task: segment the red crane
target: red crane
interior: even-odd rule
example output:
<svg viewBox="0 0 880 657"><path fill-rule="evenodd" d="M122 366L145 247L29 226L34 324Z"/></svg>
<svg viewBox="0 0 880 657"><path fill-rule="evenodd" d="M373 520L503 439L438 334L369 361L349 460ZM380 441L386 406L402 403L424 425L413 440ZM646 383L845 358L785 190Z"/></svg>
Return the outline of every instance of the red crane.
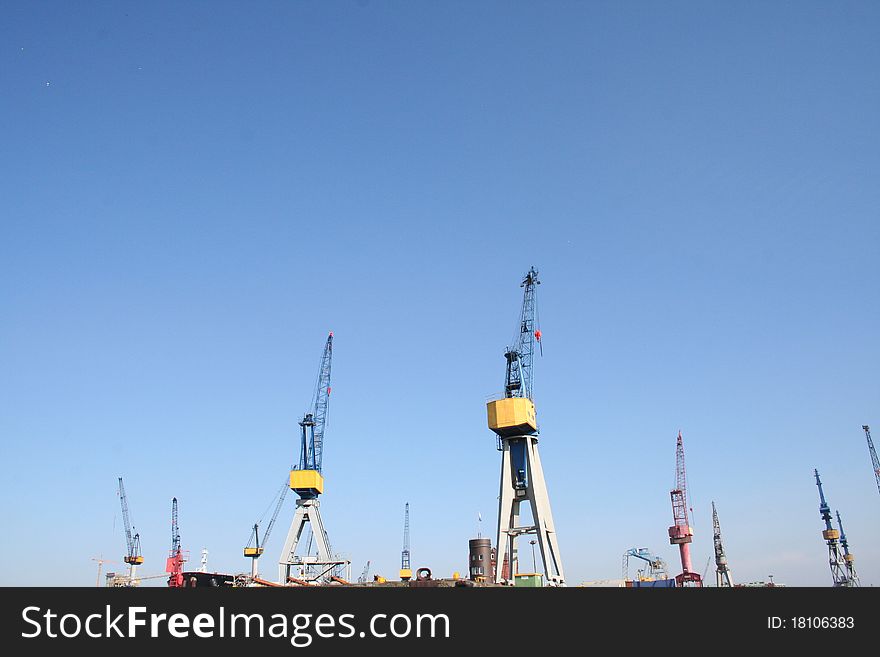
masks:
<svg viewBox="0 0 880 657"><path fill-rule="evenodd" d="M181 549L181 544L178 526L178 503L176 497L172 500L172 543L170 552L166 564L166 570L170 575L168 579L168 586L175 588L184 587L183 564L186 560Z"/></svg>
<svg viewBox="0 0 880 657"><path fill-rule="evenodd" d="M693 530L689 523L687 501L687 493L686 474L682 436L680 430L677 437L676 456L676 486L670 493L673 511L674 524L668 530L671 545L679 545L682 568L682 573L675 577L677 586L689 586L702 587L702 578L700 574L693 572L689 545L692 541Z"/></svg>

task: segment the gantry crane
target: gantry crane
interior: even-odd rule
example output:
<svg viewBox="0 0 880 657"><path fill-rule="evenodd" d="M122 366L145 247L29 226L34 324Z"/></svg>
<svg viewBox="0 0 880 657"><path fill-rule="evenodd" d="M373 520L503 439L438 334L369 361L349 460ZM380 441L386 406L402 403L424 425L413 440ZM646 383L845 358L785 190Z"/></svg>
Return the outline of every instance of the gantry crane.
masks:
<svg viewBox="0 0 880 657"><path fill-rule="evenodd" d="M286 474L282 486L277 495L277 502L269 523L263 535L261 543L259 535L259 522L255 523L252 530L248 544L244 549L244 556L252 559L251 575L252 579L258 577L258 561L270 536L276 520L282 507L286 495L289 490L289 478Z"/></svg>
<svg viewBox="0 0 880 657"><path fill-rule="evenodd" d="M538 451L538 429L533 394L533 358L536 342L541 345L541 332L536 323L536 288L540 283L537 272L532 266L521 282L524 292L518 328L513 343L505 352L506 368L503 399L487 402L488 427L497 435L497 446L502 455L497 542L498 559L508 559L509 569L496 569L496 582L511 583L511 579L518 571L516 540L521 534L535 534L540 548L545 578L549 585L564 586L564 574L549 497ZM530 503L534 525L519 526L520 506L524 501Z"/></svg>
<svg viewBox="0 0 880 657"><path fill-rule="evenodd" d="M333 336L330 331L324 347L311 409L299 423L301 430L301 439L299 463L290 473L289 488L298 494L296 511L288 533L279 563L279 583L287 584L291 576L291 569L296 566L303 580L329 582L342 568L346 570L344 579L350 580L350 561L332 557L329 540L319 510L319 497L324 491L324 480L322 472L323 440L328 417ZM311 527L317 550L317 556L309 555L299 556L295 554L301 535L307 524Z"/></svg>
<svg viewBox="0 0 880 657"><path fill-rule="evenodd" d="M853 587L860 587L859 579L855 569L854 560L854 556L849 550L848 543L842 523L841 517L839 511L835 511L840 531L840 544L845 552L843 556L845 567L847 572L848 586Z"/></svg>
<svg viewBox="0 0 880 657"><path fill-rule="evenodd" d="M624 580L629 580L629 562L630 558L636 558L646 562L647 566L646 570L638 570L638 576L640 581L664 580L668 578L666 562L661 558L655 555L646 547L640 548L631 548L623 554L622 575Z"/></svg>
<svg viewBox="0 0 880 657"><path fill-rule="evenodd" d="M403 549L401 555L401 567L399 575L402 581L407 581L411 579L412 573L410 562L410 534L409 511L409 503L407 502L405 506L405 513L404 534Z"/></svg>
<svg viewBox="0 0 880 657"><path fill-rule="evenodd" d="M814 474L820 497L820 516L826 525L822 533L828 547L829 562L834 587L844 587L851 586L846 570L844 557L840 552L838 541L840 537L840 533L837 529L833 528L830 508L825 499L822 483L818 471L814 469Z"/></svg>
<svg viewBox="0 0 880 657"><path fill-rule="evenodd" d="M880 462L871 437L869 425L863 425L862 427L866 435L867 442L877 485L879 492L880 490Z"/></svg>
<svg viewBox="0 0 880 657"><path fill-rule="evenodd" d="M136 581L136 568L144 562L144 558L141 554L141 547L139 533L132 534L133 528L130 523L128 503L123 483L123 477L118 477L118 493L121 505L127 546L127 553L123 560L129 566L128 579L129 586L134 586Z"/></svg>
<svg viewBox="0 0 880 657"><path fill-rule="evenodd" d="M714 547L716 567L716 587L733 587L732 576L723 547L720 524L714 502L713 500L712 505L714 540Z"/></svg>
<svg viewBox="0 0 880 657"><path fill-rule="evenodd" d="M166 563L166 572L170 574L168 581L168 586L175 588L183 587L184 583L183 570L183 565L186 560L181 548L181 543L178 526L178 502L175 496L172 501L171 548Z"/></svg>
<svg viewBox="0 0 880 657"><path fill-rule="evenodd" d="M679 546L682 569L682 573L675 577L678 586L702 586L702 578L699 573L693 572L689 545L692 541L693 530L689 522L686 474L682 434L679 430L676 447L676 486L670 493L673 511L674 524L668 530L670 543Z"/></svg>

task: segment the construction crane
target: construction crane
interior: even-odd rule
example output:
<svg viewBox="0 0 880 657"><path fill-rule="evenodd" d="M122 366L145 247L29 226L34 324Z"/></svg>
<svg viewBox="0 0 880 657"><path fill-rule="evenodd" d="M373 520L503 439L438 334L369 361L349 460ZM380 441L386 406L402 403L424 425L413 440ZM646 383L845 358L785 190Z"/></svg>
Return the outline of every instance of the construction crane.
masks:
<svg viewBox="0 0 880 657"><path fill-rule="evenodd" d="M689 545L692 541L693 531L688 518L688 503L685 462L682 436L680 430L677 437L676 454L676 486L670 493L673 511L674 524L668 530L670 544L679 545L682 573L675 577L678 586L702 587L702 578L699 573L693 572Z"/></svg>
<svg viewBox="0 0 880 657"><path fill-rule="evenodd" d="M184 583L183 570L183 565L186 560L181 548L181 543L178 526L178 502L175 496L172 501L171 547L166 563L166 572L170 574L168 581L168 586L174 588L183 587Z"/></svg>
<svg viewBox="0 0 880 657"><path fill-rule="evenodd" d="M822 533L828 547L829 563L832 574L833 586L838 587L846 587L851 585L846 572L845 561L840 552L838 541L840 537L840 532L833 528L830 508L825 499L823 488L818 471L814 469L814 473L820 497L820 504L819 508L820 516L826 525Z"/></svg>
<svg viewBox="0 0 880 657"><path fill-rule="evenodd" d="M319 511L319 497L324 491L324 481L322 470L324 435L328 417L333 336L331 331L325 343L311 409L299 423L301 430L300 456L298 464L290 473L289 487L299 496L296 509L279 562L279 583L288 584L292 568L300 569L304 580L312 582L320 581L329 582L334 577L340 577L343 567L346 571L344 579L350 579L350 561L333 557L328 536ZM307 524L311 527L311 534L316 542L317 556L309 555L299 556L295 554L301 535Z"/></svg>
<svg viewBox="0 0 880 657"><path fill-rule="evenodd" d="M869 425L863 425L862 427L865 432L870 455L872 460L872 464L878 489L880 492L880 462L871 437Z"/></svg>
<svg viewBox="0 0 880 657"><path fill-rule="evenodd" d="M399 575L402 581L407 581L411 579L412 573L410 562L410 533L409 510L409 503L407 502L405 506L405 515L404 532L403 549L401 555L401 567Z"/></svg>
<svg viewBox="0 0 880 657"><path fill-rule="evenodd" d="M258 562L261 555L263 554L265 545L269 538L287 493L290 490L289 485L289 477L285 475L284 481L277 495L277 502L269 523L263 535L262 544L259 535L259 523L254 523L248 544L244 549L244 556L252 559L251 578L258 578Z"/></svg>
<svg viewBox="0 0 880 657"><path fill-rule="evenodd" d="M860 587L859 579L855 569L854 561L855 559L854 555L849 551L848 544L839 511L835 511L840 531L840 544L844 551L844 562L847 573L848 582L848 586L853 587Z"/></svg>
<svg viewBox="0 0 880 657"><path fill-rule="evenodd" d="M363 583L361 584L367 583L369 575L369 571L371 563L369 559L366 563L361 575L358 579L358 583Z"/></svg>
<svg viewBox="0 0 880 657"><path fill-rule="evenodd" d="M668 573L665 561L661 558L651 553L648 548L643 547L641 548L631 548L624 553L623 560L622 574L624 580L629 580L629 562L632 557L644 561L647 565L645 569L639 570L637 575L640 581L651 581L655 580L668 579Z"/></svg>
<svg viewBox="0 0 880 657"><path fill-rule="evenodd" d="M714 501L713 500L712 505L714 540L714 547L716 567L716 587L733 587L731 573L723 547L720 525Z"/></svg>
<svg viewBox="0 0 880 657"><path fill-rule="evenodd" d="M132 534L133 529L130 522L128 504L123 482L123 477L118 477L118 493L121 505L127 546L127 553L123 560L129 566L128 578L129 584L133 586L136 579L136 568L144 562L144 558L141 554L141 547L139 533Z"/></svg>
<svg viewBox="0 0 880 657"><path fill-rule="evenodd" d="M488 426L497 435L497 447L502 453L497 542L497 552L499 560L507 560L509 568L496 569L496 583L512 584L511 577L518 572L517 539L522 534L535 534L541 553L544 575L548 585L565 586L562 563L549 498L538 451L538 429L533 394L533 359L536 341L541 346L541 333L536 321L536 290L540 282L533 266L526 274L520 285L524 290L519 322L513 346L508 346L504 353L506 364L504 390L504 397L487 403ZM520 506L524 501L530 503L533 522L531 526L519 526Z"/></svg>

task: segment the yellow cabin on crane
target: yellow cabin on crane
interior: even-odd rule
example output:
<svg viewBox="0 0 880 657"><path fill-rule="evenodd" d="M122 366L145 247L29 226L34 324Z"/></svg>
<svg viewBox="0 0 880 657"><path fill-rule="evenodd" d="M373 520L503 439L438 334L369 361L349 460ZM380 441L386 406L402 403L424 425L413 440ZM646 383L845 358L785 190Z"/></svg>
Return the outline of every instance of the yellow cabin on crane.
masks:
<svg viewBox="0 0 880 657"><path fill-rule="evenodd" d="M512 397L487 402L488 427L501 437L529 435L537 432L536 412L534 404L529 398L521 397Z"/></svg>

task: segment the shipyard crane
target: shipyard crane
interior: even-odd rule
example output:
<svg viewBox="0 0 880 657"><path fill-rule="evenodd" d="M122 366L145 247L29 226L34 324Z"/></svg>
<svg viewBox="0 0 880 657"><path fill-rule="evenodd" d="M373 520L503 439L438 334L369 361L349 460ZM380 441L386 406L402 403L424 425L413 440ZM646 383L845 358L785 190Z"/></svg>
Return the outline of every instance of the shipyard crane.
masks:
<svg viewBox="0 0 880 657"><path fill-rule="evenodd" d="M278 516L289 488L289 478L286 474L282 486L277 495L277 502L269 523L263 535L261 543L259 535L259 522L255 523L252 530L248 544L244 549L244 556L250 558L252 562L251 573L252 578L258 577L258 561L270 536L276 520Z"/></svg>
<svg viewBox="0 0 880 657"><path fill-rule="evenodd" d="M129 585L133 586L136 580L136 568L144 562L144 558L141 554L141 547L139 533L132 534L133 528L130 523L128 503L123 483L123 477L118 477L118 493L121 505L127 546L127 553L123 560L129 567L128 577Z"/></svg>
<svg viewBox="0 0 880 657"><path fill-rule="evenodd" d="M714 537L714 547L716 567L716 587L733 587L733 583L731 573L723 546L720 525L714 501L712 503L712 510Z"/></svg>
<svg viewBox="0 0 880 657"><path fill-rule="evenodd" d="M166 572L170 574L168 581L168 586L174 588L183 587L184 583L183 572L183 564L186 560L181 548L181 543L178 526L178 502L175 496L172 501L171 548L166 563Z"/></svg>
<svg viewBox="0 0 880 657"><path fill-rule="evenodd" d="M675 577L678 586L702 587L702 578L700 574L693 571L689 545L692 541L693 531L688 518L688 503L685 462L682 436L679 430L676 447L676 486L670 493L672 505L674 523L668 530L670 544L679 545L682 573Z"/></svg>
<svg viewBox="0 0 880 657"><path fill-rule="evenodd" d="M833 527L830 508L825 499L823 488L818 471L814 468L814 474L820 497L820 516L826 525L822 533L828 547L829 565L831 570L834 587L846 587L851 586L846 571L844 559L840 552L840 547L838 541L841 533Z"/></svg>
<svg viewBox="0 0 880 657"><path fill-rule="evenodd" d="M540 283L537 272L532 266L520 284L524 291L518 326L512 346L508 346L504 353L506 364L503 398L487 402L488 427L496 434L497 447L502 454L497 541L497 553L500 559L509 561L509 569L496 569L496 582L511 584L511 575L517 572L517 538L524 534L535 534L540 548L545 579L550 586L565 586L562 562L546 484L538 451L538 429L533 394L533 359L536 342L541 345L541 332L536 322L536 289ZM520 506L524 501L530 504L534 525L520 527Z"/></svg>
<svg viewBox="0 0 880 657"><path fill-rule="evenodd" d="M839 511L835 511L840 531L840 544L845 552L843 556L845 567L847 572L848 586L853 587L860 587L860 582L856 572L854 563L855 557L849 550L848 543L842 523L841 517Z"/></svg>
<svg viewBox="0 0 880 657"><path fill-rule="evenodd" d="M411 579L412 573L410 562L410 533L409 510L409 503L407 502L405 506L405 515L404 532L403 549L401 555L401 567L399 575L402 581L407 581Z"/></svg>
<svg viewBox="0 0 880 657"><path fill-rule="evenodd" d="M369 575L369 571L371 563L370 559L366 563L361 575L358 579L358 583L367 583Z"/></svg>
<svg viewBox="0 0 880 657"><path fill-rule="evenodd" d="M869 425L863 425L862 427L865 432L870 455L872 460L872 464L878 489L880 492L880 462L871 437Z"/></svg>
<svg viewBox="0 0 880 657"><path fill-rule="evenodd" d="M636 558L646 562L647 565L646 570L638 570L638 576L640 581L664 580L668 578L666 562L661 558L655 555L646 547L641 548L631 548L624 553L623 560L622 574L624 580L629 580L629 562L630 558Z"/></svg>
<svg viewBox="0 0 880 657"><path fill-rule="evenodd" d="M289 486L299 497L294 515L279 562L279 583L287 584L291 576L291 568L297 568L304 579L313 582L320 581L327 582L343 567L346 571L345 579L350 579L350 561L332 557L328 536L319 511L319 497L324 491L324 480L322 466L324 435L328 417L333 336L330 331L323 350L318 377L310 411L306 413L299 423L301 430L300 452L298 465L290 472ZM295 552L307 523L316 542L317 556L311 555L297 556Z"/></svg>

